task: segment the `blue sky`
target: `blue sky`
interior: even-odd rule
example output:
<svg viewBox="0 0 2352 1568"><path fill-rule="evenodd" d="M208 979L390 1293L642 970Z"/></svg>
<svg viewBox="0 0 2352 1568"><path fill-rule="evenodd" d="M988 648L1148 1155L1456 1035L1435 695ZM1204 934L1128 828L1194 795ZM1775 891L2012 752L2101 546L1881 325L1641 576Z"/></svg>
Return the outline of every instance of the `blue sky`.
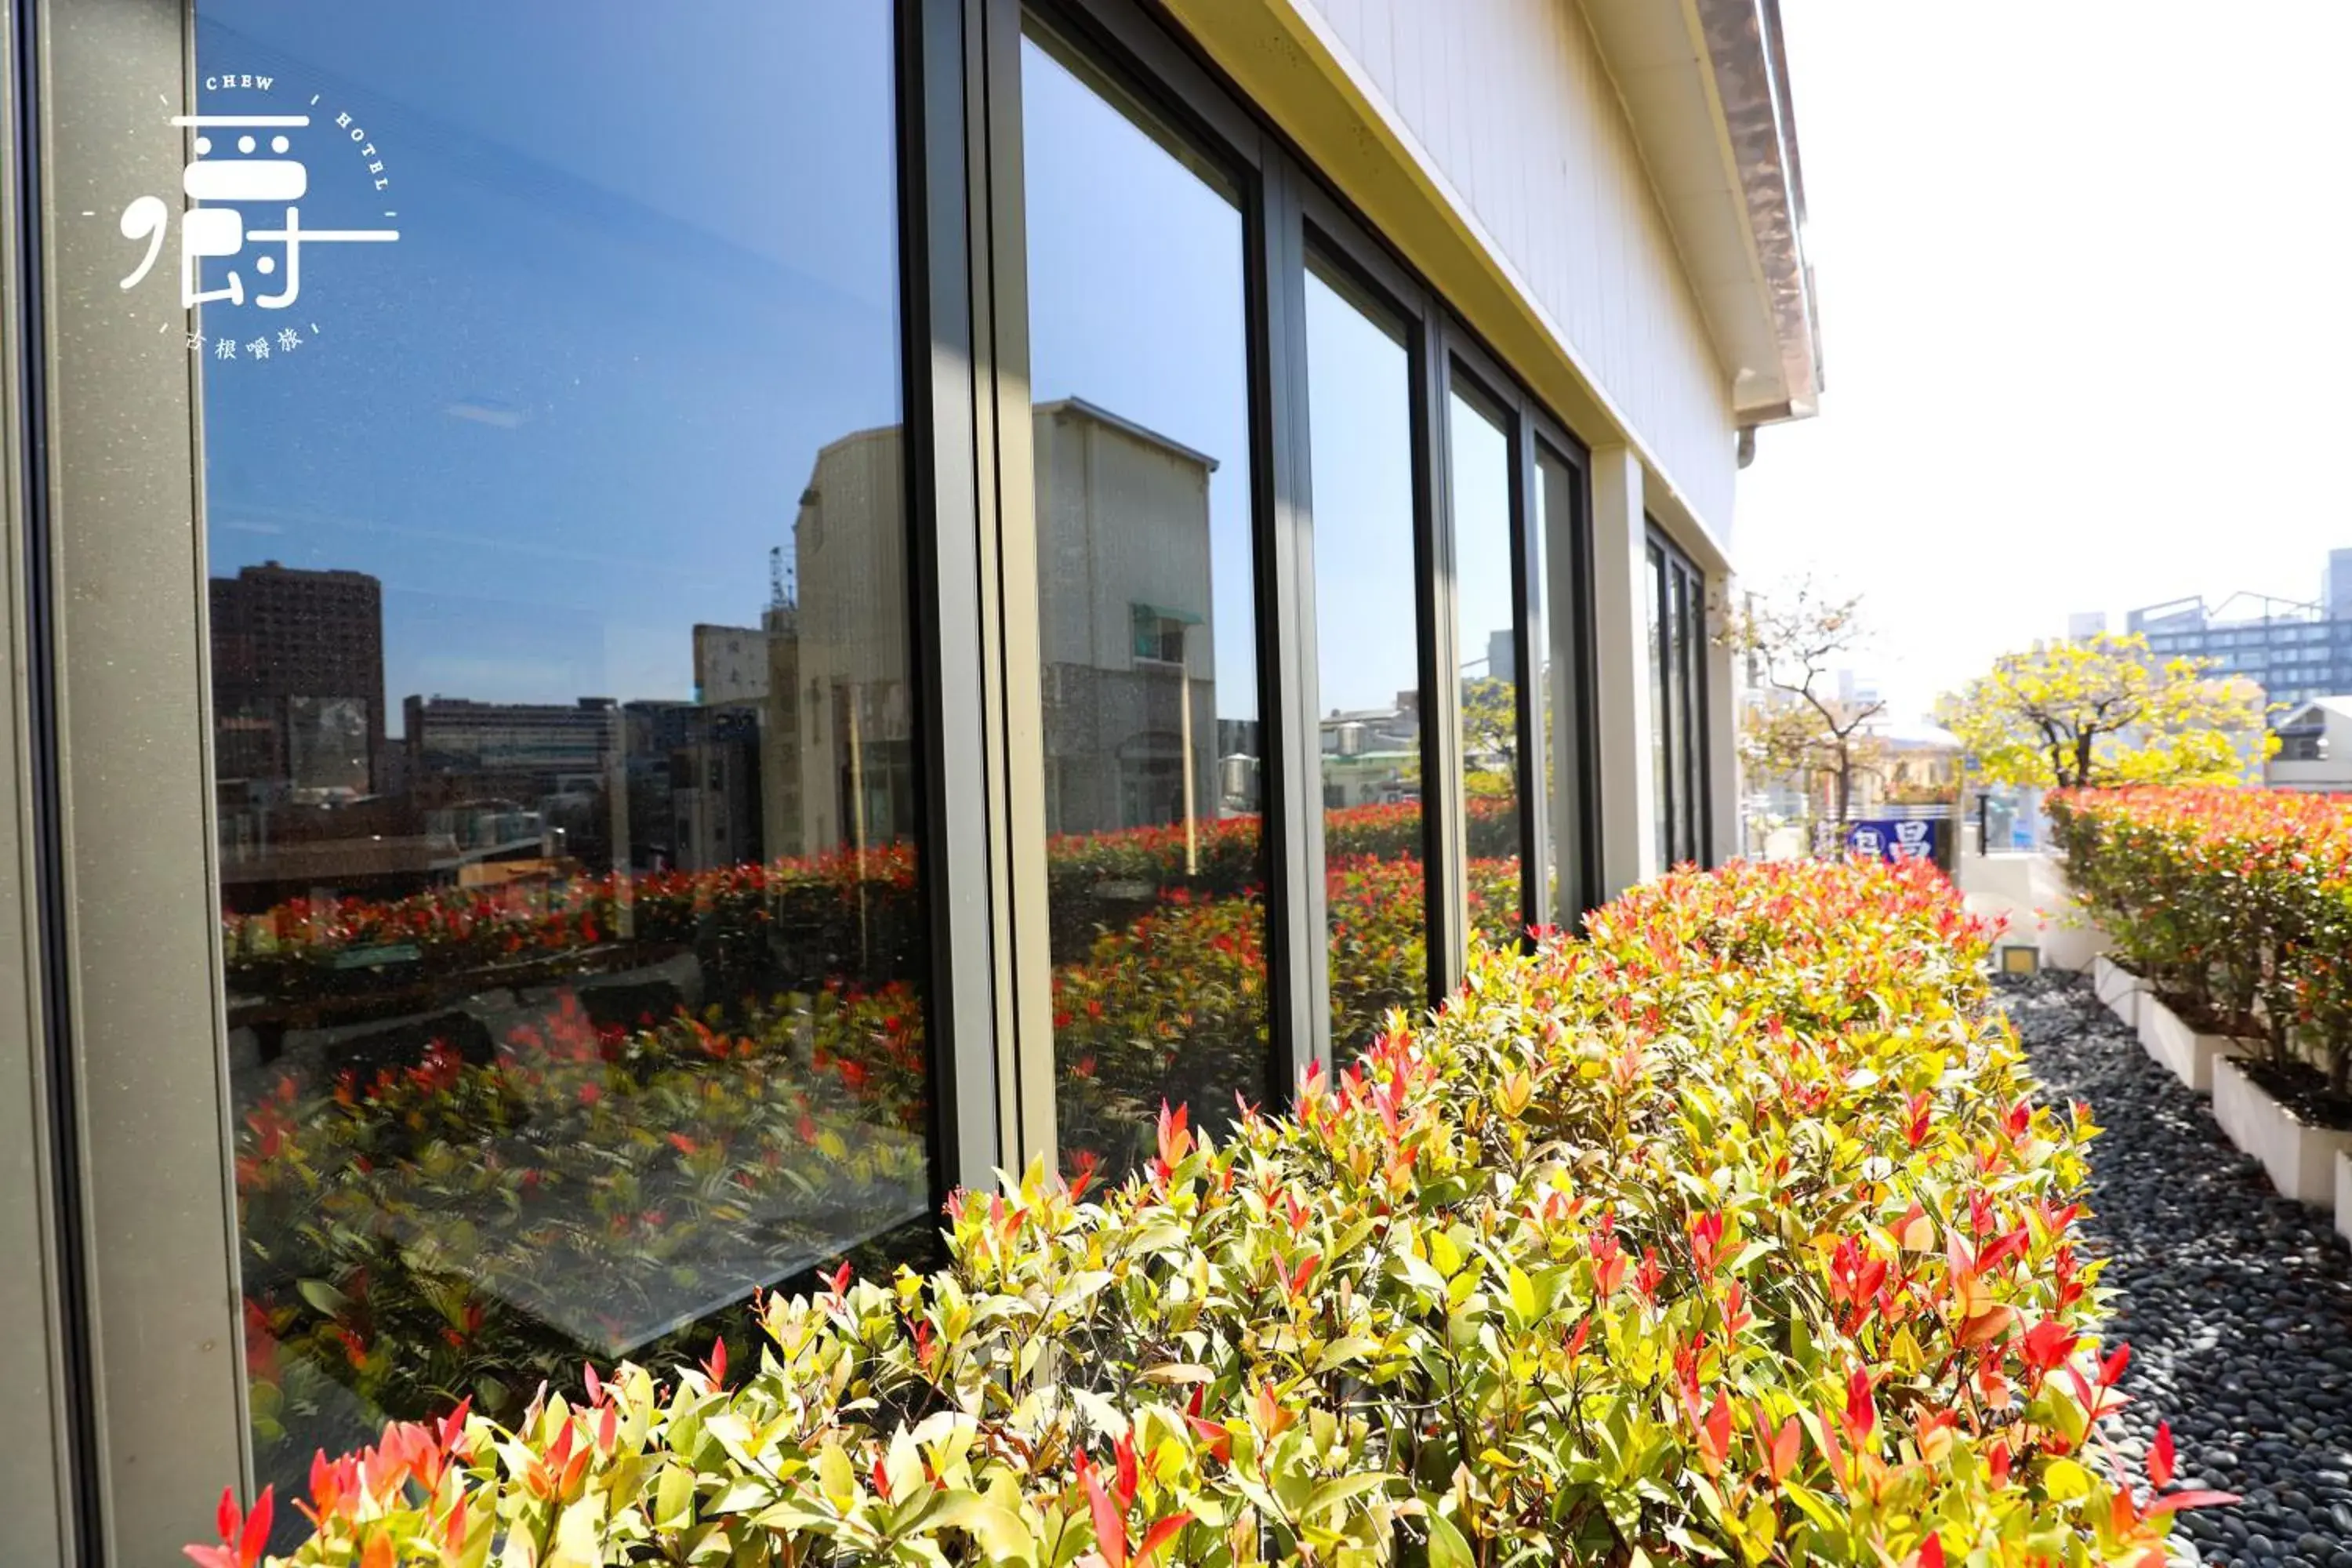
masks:
<svg viewBox="0 0 2352 1568"><path fill-rule="evenodd" d="M514 701L691 697L690 626L756 623L819 446L852 431L901 421L889 6L723 5L664 11L614 1L485 6L445 0L407 5L399 23L310 0L204 0L197 26L200 72L270 74L274 90L205 93L203 112L311 112L293 151L310 168L304 226L398 227L397 244L307 247L302 300L290 311L207 306L205 331L247 341L292 324L306 342L268 362L206 360L207 503L212 572L263 561L371 572L384 582L388 719L411 692ZM1223 718L1256 715L1243 222L1232 198L1032 44L1024 48L1034 395L1082 397L1210 455L1217 705ZM1407 366L1402 350L1318 280L1308 296L1323 707L1382 706L1415 681ZM1455 422L1465 660L1484 658L1487 632L1508 624L1505 457L1499 435L1470 415ZM332 115L364 128L392 183L379 193Z"/></svg>
<svg viewBox="0 0 2352 1568"><path fill-rule="evenodd" d="M271 72L278 93L207 93L205 113L347 107L377 145L393 184L380 195L323 123L295 133L311 174L304 226L399 226L397 244L306 247L303 298L288 312L207 306L205 331L273 332L290 318L310 341L290 356L206 364L207 499L213 573L263 560L371 571L384 581L388 705L415 691L509 700L691 696L690 625L755 623L767 596L767 552L785 542L819 444L900 417L889 15L886 5L651 7L603 0L558 7L433 1L404 6L399 26L356 9L288 0L205 0L197 37L202 71Z"/></svg>

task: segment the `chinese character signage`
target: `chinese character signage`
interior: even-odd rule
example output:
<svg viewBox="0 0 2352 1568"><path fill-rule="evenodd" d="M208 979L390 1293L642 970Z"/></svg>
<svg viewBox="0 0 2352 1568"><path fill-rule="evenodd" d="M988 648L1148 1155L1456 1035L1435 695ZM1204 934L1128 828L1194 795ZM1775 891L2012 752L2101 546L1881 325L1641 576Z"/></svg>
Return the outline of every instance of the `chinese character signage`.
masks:
<svg viewBox="0 0 2352 1568"><path fill-rule="evenodd" d="M1893 861L1910 859L1936 860L1938 837L1944 824L1935 819L1914 820L1870 820L1851 824L1847 834L1847 848L1855 853Z"/></svg>

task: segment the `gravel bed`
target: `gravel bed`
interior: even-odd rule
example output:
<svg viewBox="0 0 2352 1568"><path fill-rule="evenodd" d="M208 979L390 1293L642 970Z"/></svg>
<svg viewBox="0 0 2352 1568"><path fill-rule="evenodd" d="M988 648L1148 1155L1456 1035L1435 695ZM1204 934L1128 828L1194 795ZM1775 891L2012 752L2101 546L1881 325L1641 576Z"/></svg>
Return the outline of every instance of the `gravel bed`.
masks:
<svg viewBox="0 0 2352 1568"><path fill-rule="evenodd" d="M2003 982L2002 995L2049 1101L2087 1100L2104 1131L2093 1145L2087 1238L2108 1264L2100 1282L2114 1293L2109 1339L2129 1342L2134 1354L2123 1387L2138 1401L2123 1412L2121 1446L2137 1467L2159 1418L2172 1423L2181 1481L2242 1494L2239 1506L2189 1512L2177 1532L2206 1563L2352 1568L2352 1258L2326 1215L2274 1194L2258 1164L2225 1140L2206 1101L2154 1063L2080 978L2048 974L2027 983Z"/></svg>

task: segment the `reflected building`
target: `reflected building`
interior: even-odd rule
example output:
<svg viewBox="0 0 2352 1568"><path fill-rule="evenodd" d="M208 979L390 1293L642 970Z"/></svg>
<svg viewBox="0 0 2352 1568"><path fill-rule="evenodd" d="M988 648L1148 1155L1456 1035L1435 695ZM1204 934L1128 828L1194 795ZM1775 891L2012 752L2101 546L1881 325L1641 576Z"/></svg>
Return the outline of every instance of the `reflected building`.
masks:
<svg viewBox="0 0 2352 1568"><path fill-rule="evenodd" d="M1051 833L1087 833L1259 810L1256 723L1216 716L1209 482L1217 460L1078 399L1037 405L1034 422L1042 596L1046 821ZM885 844L909 832L915 802L905 639L907 584L901 534L882 521L901 516L899 428L858 431L823 448L802 500L793 539L797 594L768 610L764 809L783 853ZM713 669L732 645L711 637Z"/></svg>
<svg viewBox="0 0 2352 1568"><path fill-rule="evenodd" d="M384 738L382 586L377 577L356 571L290 569L272 561L209 582L210 644L215 717L215 773L221 781L262 781L311 797L369 795Z"/></svg>
<svg viewBox="0 0 2352 1568"><path fill-rule="evenodd" d="M1364 805L1402 804L1418 801L1421 734L1418 691L1399 691L1395 703L1384 708L1333 710L1319 723L1324 805L1328 810Z"/></svg>

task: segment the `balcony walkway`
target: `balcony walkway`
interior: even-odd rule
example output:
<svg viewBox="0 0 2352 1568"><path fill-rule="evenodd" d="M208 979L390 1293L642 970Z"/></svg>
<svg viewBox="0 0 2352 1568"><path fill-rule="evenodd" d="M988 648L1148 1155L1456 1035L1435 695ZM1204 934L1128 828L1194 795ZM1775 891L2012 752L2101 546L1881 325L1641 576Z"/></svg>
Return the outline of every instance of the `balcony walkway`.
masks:
<svg viewBox="0 0 2352 1568"><path fill-rule="evenodd" d="M2093 996L2087 979L2053 973L2006 988L2004 997L2051 1103L2088 1100L2104 1132L2094 1144L2088 1233L2110 1264L2100 1283L2114 1293L2110 1339L2129 1342L2134 1353L2123 1387L2138 1401L2122 1415L2135 1473L2158 1419L2171 1422L2183 1483L2242 1494L2242 1505L2188 1513L2175 1539L2193 1545L2202 1562L2260 1568L2352 1568L2352 1257L2324 1215L2276 1195L2255 1163L2225 1142L2207 1102L2150 1060L2136 1040Z"/></svg>

